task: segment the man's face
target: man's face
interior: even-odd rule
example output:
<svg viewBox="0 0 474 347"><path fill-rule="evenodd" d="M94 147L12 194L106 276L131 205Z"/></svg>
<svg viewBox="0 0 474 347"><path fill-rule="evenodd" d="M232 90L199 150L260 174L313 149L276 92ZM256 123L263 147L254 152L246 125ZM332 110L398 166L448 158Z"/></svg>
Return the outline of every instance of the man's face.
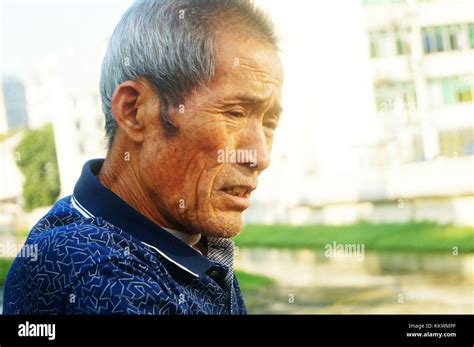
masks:
<svg viewBox="0 0 474 347"><path fill-rule="evenodd" d="M140 172L146 188L152 199L170 227L193 233L198 232L208 236L229 237L237 235L242 227L242 212L248 207L250 194L256 187L259 174L268 167L274 132L277 126L281 109L280 104L283 73L278 55L274 48L257 40L230 34L221 34L216 43L217 69L215 78L186 97L184 105L170 112L170 118L179 130L176 135L166 135L162 126L157 120L156 114L152 115L154 123L148 126L140 155Z"/></svg>

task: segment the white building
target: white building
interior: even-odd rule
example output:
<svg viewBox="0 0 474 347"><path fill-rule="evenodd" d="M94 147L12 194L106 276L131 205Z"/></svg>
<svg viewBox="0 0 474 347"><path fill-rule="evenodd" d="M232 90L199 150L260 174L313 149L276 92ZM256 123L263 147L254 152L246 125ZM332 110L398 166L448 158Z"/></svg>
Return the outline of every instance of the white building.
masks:
<svg viewBox="0 0 474 347"><path fill-rule="evenodd" d="M283 59L293 55L296 62L286 65L286 88L293 92L284 94L284 116L299 125L282 124L276 136L276 147L287 149L284 156L275 155L273 165L263 183L256 202L246 215L248 222L262 222L343 224L356 222L363 219L378 222L403 222L412 219L474 225L474 125L473 121L474 69L474 4L473 0L455 1L324 1L320 5L304 2L293 8L282 5L282 14L267 2L268 8L292 46L283 48ZM284 176L287 169L301 174ZM279 158L299 157L290 163ZM326 118L336 119L331 124Z"/></svg>
<svg viewBox="0 0 474 347"><path fill-rule="evenodd" d="M373 78L375 89L376 104L382 130L381 143L391 155L390 162L409 162L434 159L438 157L456 157L474 154L474 123L472 117L474 109L474 5L472 0L462 1L411 1L382 5L368 5L364 7L364 20L369 35Z"/></svg>

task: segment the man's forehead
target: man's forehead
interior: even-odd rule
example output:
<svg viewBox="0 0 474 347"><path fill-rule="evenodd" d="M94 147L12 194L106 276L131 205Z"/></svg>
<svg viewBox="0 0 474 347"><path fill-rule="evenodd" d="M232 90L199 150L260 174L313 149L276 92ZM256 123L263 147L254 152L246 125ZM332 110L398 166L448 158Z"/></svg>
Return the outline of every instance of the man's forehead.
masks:
<svg viewBox="0 0 474 347"><path fill-rule="evenodd" d="M241 72L236 75L235 69L232 73L228 73L220 79L213 91L216 92L216 101L228 104L246 104L250 106L265 106L271 104L275 105L275 107L280 108L279 103L281 95L281 81L274 78L265 72Z"/></svg>
<svg viewBox="0 0 474 347"><path fill-rule="evenodd" d="M216 40L217 74L227 74L232 73L237 76L244 78L244 75L261 75L260 78L266 78L276 84L281 84L283 79L283 71L280 59L276 48L265 42L260 39L252 38L246 35L240 35L225 33L221 33Z"/></svg>
<svg viewBox="0 0 474 347"><path fill-rule="evenodd" d="M283 79L283 73L277 50L272 46L259 40L236 35L222 35L216 42L216 73L213 79L201 91L208 95L208 102L218 105L237 104L267 105L271 104L277 113L281 108L279 104Z"/></svg>

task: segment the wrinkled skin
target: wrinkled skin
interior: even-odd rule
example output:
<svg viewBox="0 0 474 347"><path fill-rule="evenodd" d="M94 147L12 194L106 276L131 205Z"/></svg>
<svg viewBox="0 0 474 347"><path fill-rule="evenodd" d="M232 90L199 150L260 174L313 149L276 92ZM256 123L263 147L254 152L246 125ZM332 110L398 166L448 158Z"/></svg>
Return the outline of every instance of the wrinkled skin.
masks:
<svg viewBox="0 0 474 347"><path fill-rule="evenodd" d="M256 187L259 174L268 167L273 138L281 110L280 104L283 73L277 51L267 43L258 40L222 32L216 39L217 65L215 77L204 86L197 88L185 98L183 108L170 109L170 119L179 130L176 134L168 134L159 119L160 102L146 80L126 81L116 88L112 100L112 111L118 124L113 145L99 176L100 181L146 217L160 225L177 230L217 237L232 237L238 234L242 227L242 212L248 207L248 195L236 200L221 189L239 185L248 192ZM256 157L222 161L218 159L219 150L245 150L255 153Z"/></svg>

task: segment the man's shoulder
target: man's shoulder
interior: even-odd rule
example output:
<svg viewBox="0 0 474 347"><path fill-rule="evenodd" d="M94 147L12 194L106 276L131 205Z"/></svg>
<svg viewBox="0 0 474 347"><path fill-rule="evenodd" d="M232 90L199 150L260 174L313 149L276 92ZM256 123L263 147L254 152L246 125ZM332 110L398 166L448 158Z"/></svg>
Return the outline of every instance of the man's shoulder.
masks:
<svg viewBox="0 0 474 347"><path fill-rule="evenodd" d="M93 217L87 218L78 213L71 204L71 197L67 197L57 202L46 215L39 220L30 232L22 250L16 258L8 274L5 289L5 313L28 312L57 313L62 306L67 295L80 283L90 282L99 287L107 281L101 277L116 276L114 280L133 278L138 272L146 254L146 250L128 234L99 217ZM157 268L161 268L160 264L156 263Z"/></svg>
<svg viewBox="0 0 474 347"><path fill-rule="evenodd" d="M72 196L68 196L60 200L37 222L28 235L25 245L36 250L39 262L52 261L65 261L79 263L95 263L112 258L123 251L132 241L130 236L118 228L99 217L86 217L74 208Z"/></svg>
<svg viewBox="0 0 474 347"><path fill-rule="evenodd" d="M34 237L41 234L72 225L92 220L92 218L87 218L79 212L79 210L73 207L73 196L71 195L58 200L44 216L40 218L30 231L29 237Z"/></svg>

